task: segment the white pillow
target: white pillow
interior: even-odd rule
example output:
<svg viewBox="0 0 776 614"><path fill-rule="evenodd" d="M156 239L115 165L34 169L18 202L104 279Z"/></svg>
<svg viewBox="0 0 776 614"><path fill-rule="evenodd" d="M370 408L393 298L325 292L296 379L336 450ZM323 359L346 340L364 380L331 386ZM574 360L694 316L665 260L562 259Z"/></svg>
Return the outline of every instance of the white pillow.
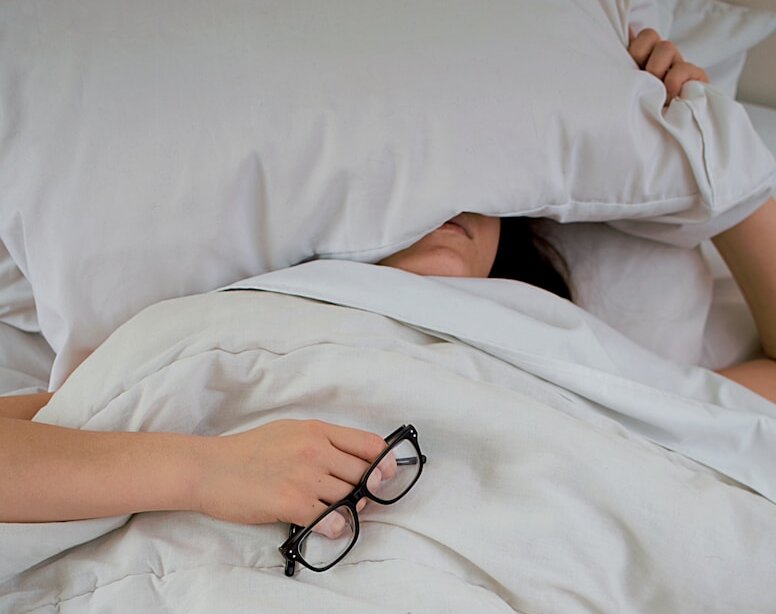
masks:
<svg viewBox="0 0 776 614"><path fill-rule="evenodd" d="M0 322L13 326L22 331L31 332L40 332L36 314L32 287L12 259L4 244L0 240Z"/></svg>
<svg viewBox="0 0 776 614"><path fill-rule="evenodd" d="M40 335L22 332L16 327L0 322L0 395L15 394L29 394L47 390L49 374L54 358L53 352Z"/></svg>
<svg viewBox="0 0 776 614"><path fill-rule="evenodd" d="M627 52L627 6L617 0L497 0L485 6L470 1L426 0L410 4L361 0L322 2L225 1L85 0L41 5L15 0L0 3L0 160L0 235L33 286L41 329L57 355L51 382L53 388L117 326L147 305L166 298L206 291L248 276L318 256L375 260L407 245L463 209L498 215L525 214L572 222L636 217L657 222L640 228L667 241L692 244L739 219L765 199L774 182L774 161L753 133L745 113L728 98L695 83L664 113L665 89L659 80L637 69Z"/></svg>
<svg viewBox="0 0 776 614"><path fill-rule="evenodd" d="M573 287L574 302L642 346L668 359L687 364L699 364L703 355L707 317L712 303L713 279L699 250L671 246L625 234L605 224L556 224L546 223L543 232L563 256L568 266Z"/></svg>

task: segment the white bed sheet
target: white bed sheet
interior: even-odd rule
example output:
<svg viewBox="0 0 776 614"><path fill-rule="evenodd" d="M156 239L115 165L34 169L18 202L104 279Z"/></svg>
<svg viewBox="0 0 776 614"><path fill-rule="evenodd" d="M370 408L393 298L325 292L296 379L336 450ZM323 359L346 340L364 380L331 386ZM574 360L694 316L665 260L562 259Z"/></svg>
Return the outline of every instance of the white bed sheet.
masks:
<svg viewBox="0 0 776 614"><path fill-rule="evenodd" d="M538 289L497 280L459 280L419 277L389 268L347 262L319 261L245 282L238 287L273 288L283 294L246 291L214 293L163 302L146 310L121 329L78 369L36 419L91 429L195 431L204 434L236 432L279 417L316 418L386 433L402 423L414 423L429 461L416 488L397 505L365 510L362 537L348 559L324 575L302 572L293 580L284 577L276 547L283 539L285 526L241 527L189 513L145 514L105 521L0 526L0 600L0 610L98 611L128 604L135 610L200 612L230 610L288 611L290 602L320 611L581 612L765 612L775 599L776 507L744 484L776 500L776 407L738 385L702 369L684 368L648 354L569 303ZM62 554L20 574L16 573L62 550ZM293 293L324 298L326 303L288 295Z"/></svg>

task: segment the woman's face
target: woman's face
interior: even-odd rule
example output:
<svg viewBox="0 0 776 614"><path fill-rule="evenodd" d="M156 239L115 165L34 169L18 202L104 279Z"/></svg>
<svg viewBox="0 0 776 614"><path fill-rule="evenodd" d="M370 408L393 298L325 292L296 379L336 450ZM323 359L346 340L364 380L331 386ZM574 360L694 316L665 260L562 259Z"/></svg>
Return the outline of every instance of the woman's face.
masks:
<svg viewBox="0 0 776 614"><path fill-rule="evenodd" d="M500 231L500 219L473 213L461 213L427 235L409 247L380 261L379 264L393 267L421 275L473 277L488 277L496 256Z"/></svg>

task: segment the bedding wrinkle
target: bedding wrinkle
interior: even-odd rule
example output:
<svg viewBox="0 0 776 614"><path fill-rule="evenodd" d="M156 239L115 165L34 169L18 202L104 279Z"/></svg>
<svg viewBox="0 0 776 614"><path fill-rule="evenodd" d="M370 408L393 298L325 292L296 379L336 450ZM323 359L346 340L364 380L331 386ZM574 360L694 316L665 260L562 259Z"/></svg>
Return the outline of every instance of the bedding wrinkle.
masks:
<svg viewBox="0 0 776 614"><path fill-rule="evenodd" d="M267 236L265 241L257 241L261 228L272 225L272 221L268 219L274 209L269 206L272 189L272 181L259 151L251 151L242 162L232 182L232 187L228 202L233 210L246 212L246 217L242 218L235 217L230 224L229 233L237 237L237 241L248 248L244 259L232 274L254 269L259 261L274 263L271 254L277 250L274 242L282 238L271 235ZM221 254L221 261L228 261L227 254Z"/></svg>
<svg viewBox="0 0 776 614"><path fill-rule="evenodd" d="M617 416L607 427L596 404L582 400L574 372L592 388L603 389L609 379L592 380L597 358L607 366L620 337L597 329L593 338L607 345L606 353L576 354L550 342L531 311L504 324L496 307L483 313L495 330L462 324L489 294L485 283L448 285L413 276L385 277L376 266L320 261L274 277L274 285L328 293L329 303L272 292L217 292L154 305L121 328L80 367L42 411L41 418L76 426L183 431L205 428L213 434L239 431L278 418L316 419L388 432L397 421L417 424L430 464L420 483L400 505L365 509L363 534L345 566L290 582L282 575L276 547L286 537L282 523L248 528L185 513L136 514L125 527L104 535L104 525L86 522L87 536L70 534L69 525L38 527L73 541L61 557L9 580L10 600L30 586L46 587L35 599L54 604L56 596L83 595L93 607L130 593L171 604L185 586L202 611L217 597L236 608L257 591L270 595L264 609L274 612L290 594L332 603L340 611L362 611L366 600L398 611L411 598L417 611L433 611L443 598L467 611L498 611L504 603L524 611L642 611L644 603L700 603L698 611L727 612L716 606L721 585L743 611L754 611L771 598L776 517L771 503L723 483L690 458L680 463ZM671 377L661 377L664 398L649 392L649 377L637 386L605 389L607 409L615 397L644 421L663 410L682 418L701 401L670 387ZM620 371L662 372L627 345L617 353ZM514 334L527 367L515 368L513 355L500 357L482 342L497 339L504 355ZM732 559L745 572L737 585L725 585ZM742 416L749 415L751 398L732 390ZM393 302L424 329L401 322L391 308ZM542 295L517 286L513 304ZM2 549L17 532L2 526L0 544ZM719 531L714 549L697 536ZM528 373L536 363L547 365L543 378ZM375 564L378 560L384 582L374 582ZM467 343L454 339L450 329L469 336ZM472 527L464 518L489 519ZM644 561L659 561L659 575ZM694 420L715 422L700 411ZM568 323L563 312L547 316ZM593 363L583 370L577 364L586 358ZM351 601L354 586L359 586L358 602ZM371 312L343 306L355 302ZM373 291L375 282L392 293ZM199 570L184 571L195 560ZM395 581L404 590L389 592ZM702 561L704 575L693 574Z"/></svg>
<svg viewBox="0 0 776 614"><path fill-rule="evenodd" d="M572 318L577 318L580 334L585 351L569 355L568 348L572 337L559 334L557 344L547 342L558 332L545 327L540 338L519 332L518 322L529 323L494 305L476 301L482 321L473 321L462 312L456 321L456 310L434 313L423 306L441 303L449 305L462 304L461 294L446 294L453 288L444 288L443 282L454 286L460 282L418 277L399 271L348 262L318 261L234 285L301 295L319 300L342 303L397 319L421 330L452 336L581 395L604 408L605 413L657 443L681 452L700 462L751 486L772 500L776 495L772 476L761 472L775 452L767 446L759 446L751 450L760 460L755 462L742 456L721 452L731 448L733 433L748 429L755 415L741 413L714 404L717 390L729 396L735 389L746 397L745 406L758 407L758 412L772 417L773 411L770 403L714 374L689 367L678 369L625 339L612 336L613 332L571 304L565 306ZM397 292L387 301L380 289L389 281L410 293L416 306L414 314L407 311L412 303ZM497 335L478 326L488 326L508 315ZM619 406L612 414L612 399L621 395L629 407ZM750 464L756 467L760 477L752 484ZM528 304L547 293L531 292ZM664 409L671 406L684 407L682 411ZM694 438L685 437L687 432L698 433ZM717 442L716 447L707 447L712 440ZM325 274L328 284L319 283ZM713 422L705 422L713 414ZM615 351L618 359L610 358Z"/></svg>
<svg viewBox="0 0 776 614"><path fill-rule="evenodd" d="M706 132L694 105L680 98L681 99L677 99L679 103L686 106L690 113L694 124L700 135L700 146L701 146L699 158L702 162L705 173L705 178L709 189L707 206L713 206L717 201L716 178L717 172L722 170L712 167L713 162L717 157L716 153L709 150L713 145L713 141ZM724 135L724 130L719 133Z"/></svg>
<svg viewBox="0 0 776 614"><path fill-rule="evenodd" d="M468 585L495 595L506 605L513 610L519 603L515 605L510 589L487 571L487 565L483 566L471 559L468 553L457 550L445 541L444 535L440 534L434 522L427 522L415 528L409 527L401 527L404 532L415 537L424 543L424 547L419 549L419 554L417 558L413 557L413 564L425 567L434 565L433 559L423 556L423 550L435 548L449 563L441 568L431 567ZM375 562L380 563L390 560L403 561L403 558L392 559L388 557L377 559L363 559L353 563L344 563L352 565L359 565L363 562ZM382 522L378 520L367 521L371 525Z"/></svg>
<svg viewBox="0 0 776 614"><path fill-rule="evenodd" d="M776 26L776 13L750 11L709 0L596 0L487 0L429 0L425 2L230 0L220 7L204 0L82 0L74 5L47 0L7 0L0 7L0 239L30 285L37 326L57 354L48 384L57 392L35 420L84 429L231 435L278 420L320 420L386 434L402 422L416 424L429 462L423 477L400 505L364 509L361 540L342 563L326 573L285 578L277 547L287 536L287 524L237 525L194 513L164 512L60 523L0 524L0 611L287 612L300 604L339 614L430 612L701 612L713 614L772 612L776 601L776 405L704 369L677 364L641 347L579 308L522 283L426 278L337 258L376 262L463 211L493 216L529 215L567 222L606 222L634 236L687 248L744 219L776 185L776 165L731 94L749 44ZM682 30L681 13L699 5L684 33L693 59L702 41L721 81L709 87L690 82L666 110L664 83L636 68L627 51L630 10L641 3L652 7L667 37ZM641 309L667 330L684 326L673 314L705 315L703 302L671 303ZM253 275L221 292L201 294ZM608 293L595 296L619 308Z"/></svg>
<svg viewBox="0 0 776 614"><path fill-rule="evenodd" d="M210 562L200 565L190 565L191 561L197 559L196 552L205 550L199 539L197 549L189 547L190 540L176 540L174 534L171 543L166 533L157 531L155 536L148 535L149 540L158 542L150 549L146 548L145 559L151 559L160 554L154 548L161 547L167 551L173 546L177 548L176 541L184 546L181 554L174 557L175 564L168 569L160 569L143 562L143 570L129 571L116 568L117 576L90 580L87 587L69 594L65 592L49 603L41 603L26 612L33 612L51 606L57 606L88 597L99 600L99 595L119 585L129 583L136 585L138 580L148 578L154 582L154 591L157 597L156 603L170 603L163 586L168 585L174 586L178 576L189 575L193 572L201 572L201 578L221 570L237 570L251 574L246 578L249 586L256 583L254 574L271 572L273 576L279 576L282 566L277 562L270 563L240 564L236 561L214 565ZM460 565L452 564L440 568L434 559L423 556L421 547L418 559L411 562L403 557L383 556L379 558L363 557L356 561L343 561L341 569L345 570L349 567L361 573L375 565L396 564L405 569L410 564L414 567L421 567L447 577L456 584L462 582L476 591L488 602L497 594L493 582L484 582L466 574L466 563L463 559ZM88 556L77 557L70 563L77 577L83 577L78 571L89 565L91 559L104 558L99 554L100 544L99 540L88 547L93 550L97 547L97 551ZM394 574L380 570L386 582L406 586L408 580L396 575L396 580L390 581ZM155 513L148 516L157 518L163 522L162 526L175 521L170 513ZM418 535L433 548L443 553L448 550L443 543L430 542L426 535ZM175 611L192 611L185 608L183 603L175 603ZM110 535L101 539L115 542L120 536ZM249 531L235 528L245 534L243 539L250 541ZM503 598L497 597L503 607L507 605ZM318 589L332 590L322 583ZM103 556L111 558L108 549ZM123 530L132 532L132 525ZM141 523L145 516L135 519ZM187 581L184 577L180 582L185 585ZM145 520L145 526L153 526ZM362 606L372 604L365 601ZM211 547L218 547L217 542Z"/></svg>

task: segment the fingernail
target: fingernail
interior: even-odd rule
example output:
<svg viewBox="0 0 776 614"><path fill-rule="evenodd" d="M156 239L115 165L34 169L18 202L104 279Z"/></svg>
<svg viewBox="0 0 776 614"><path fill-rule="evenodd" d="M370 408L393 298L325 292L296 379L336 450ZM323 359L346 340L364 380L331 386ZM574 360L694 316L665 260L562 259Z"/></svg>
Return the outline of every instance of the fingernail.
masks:
<svg viewBox="0 0 776 614"><path fill-rule="evenodd" d="M375 468L370 475L367 484L368 489L373 492L377 490L382 480L382 473L379 468Z"/></svg>

